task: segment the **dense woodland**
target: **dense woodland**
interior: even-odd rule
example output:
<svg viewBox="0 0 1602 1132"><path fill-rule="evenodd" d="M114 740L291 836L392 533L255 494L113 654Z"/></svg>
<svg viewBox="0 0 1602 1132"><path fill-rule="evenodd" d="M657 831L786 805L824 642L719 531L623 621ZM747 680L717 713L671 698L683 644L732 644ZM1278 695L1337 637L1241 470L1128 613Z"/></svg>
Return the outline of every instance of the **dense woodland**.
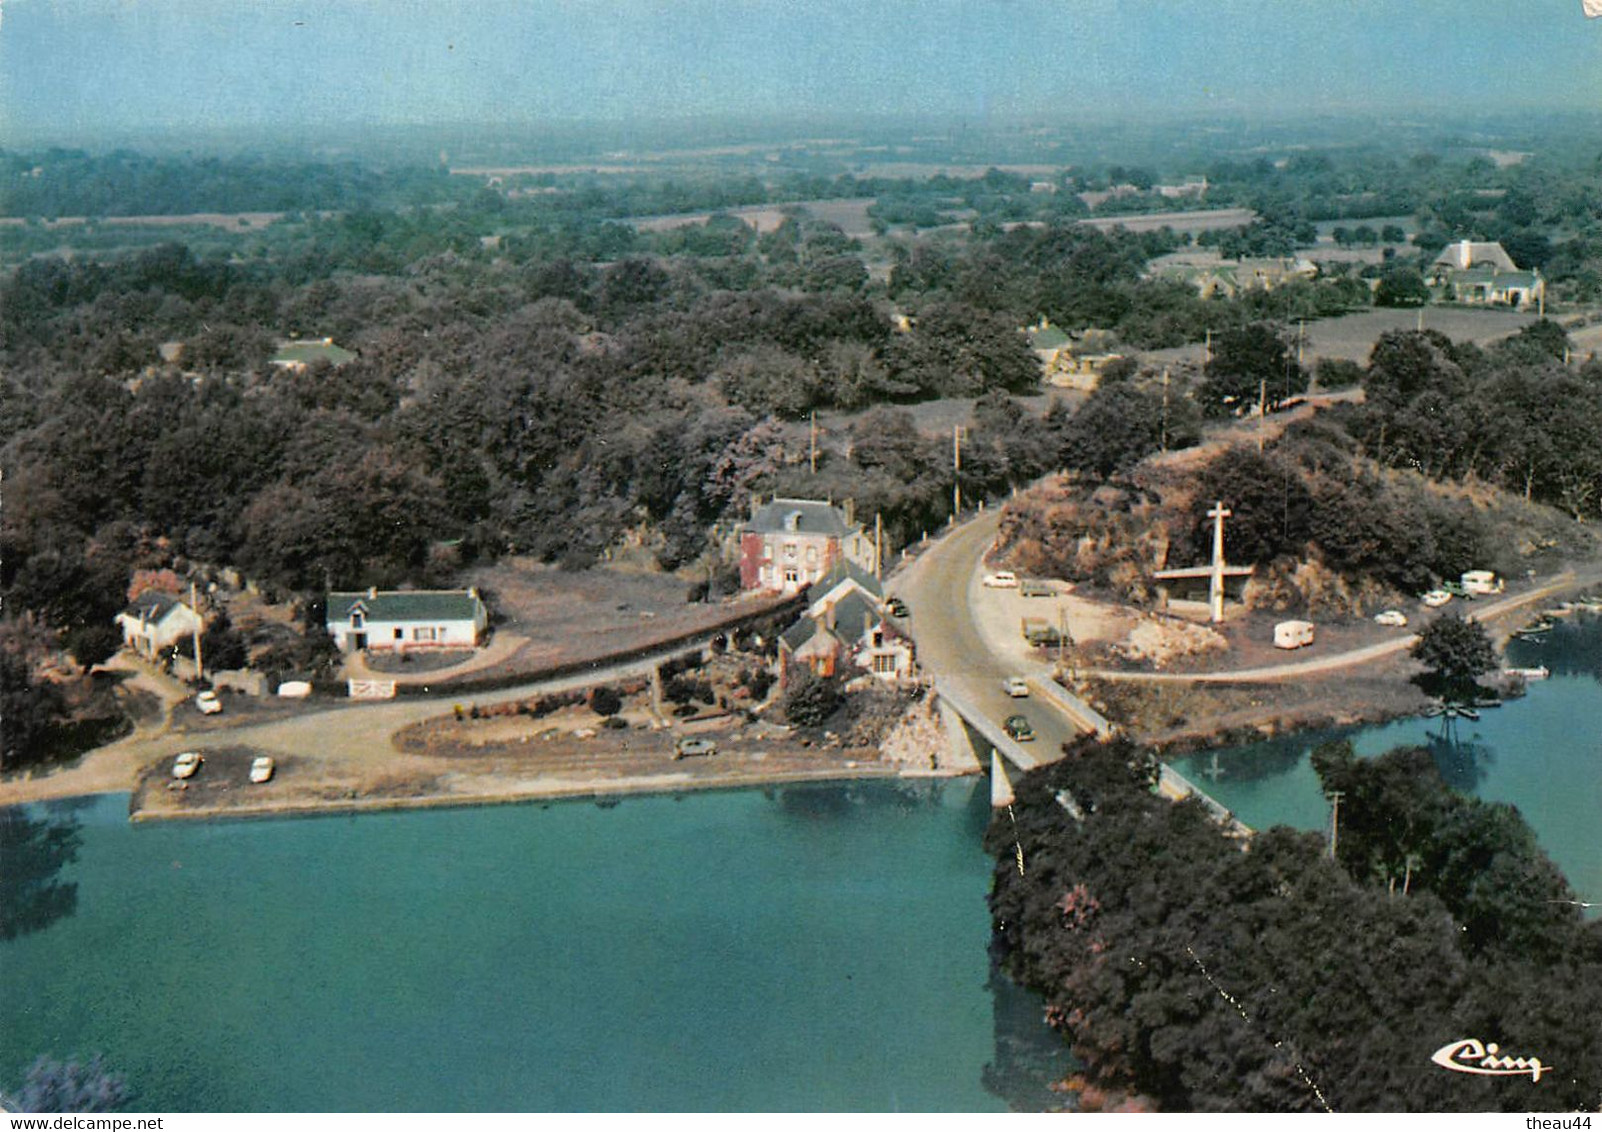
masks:
<svg viewBox="0 0 1602 1132"><path fill-rule="evenodd" d="M1303 241L1314 221L1413 213L1424 230L1394 260L1433 254L1438 239L1544 234L1543 263L1573 298L1586 296L1602 202L1581 170L1537 160L1501 169L1478 157L1295 154L1284 161L1214 159L1201 168L1072 168L1043 183L996 170L977 178L886 179L833 169L783 169L769 176L525 175L488 183L427 166L277 161L267 177L261 159L52 152L0 154L3 211L26 221L0 230L0 255L15 266L0 279L0 458L8 489L0 529L0 580L8 674L27 672L58 644L84 665L106 658L133 571L196 564L236 567L274 592L449 581L462 564L515 551L578 566L596 561L627 537L653 547L662 568L719 565L721 538L760 493L850 498L900 545L944 521L953 489L950 438L923 433L905 407L925 399L974 398L959 483L967 501L998 496L1057 467L1117 482L1145 455L1194 443L1205 419L1248 412L1265 390L1271 409L1304 391L1310 375L1294 364L1286 324L1368 305L1370 269L1347 264L1311 281L1204 301L1189 285L1146 277L1151 259L1184 244L1173 232L1101 231L1072 223L1089 210L1245 205L1261 219L1231 235L1231 254L1275 252ZM1455 570L1480 550L1460 514L1371 516L1395 491L1379 473L1346 476L1340 459L1499 484L1589 518L1602 502L1598 370L1562 364L1562 331L1548 326L1487 352L1428 336L1389 336L1367 369L1325 367L1318 379L1368 384L1370 404L1246 463L1244 492L1280 499L1280 525L1237 520L1231 553L1257 562L1299 552L1314 530L1329 564L1406 587ZM1215 337L1213 363L1193 380L1127 360L1075 416L1063 403L1028 409L1016 397L1039 392L1039 364L1020 328L1042 317L1073 333L1097 327L1126 353ZM283 210L283 219L242 231L46 225L40 217ZM872 236L856 237L800 208L761 233L720 208L871 196ZM357 359L291 373L268 364L283 338L329 336ZM845 414L812 471L799 421L818 409ZM639 228L628 218L698 209L710 219L665 231ZM1157 185L1204 175L1206 198L1163 198ZM1287 460L1311 486L1287 500ZM1397 565L1378 550L1401 538L1414 547Z"/></svg>
<svg viewBox="0 0 1602 1132"><path fill-rule="evenodd" d="M1345 743L1321 747L1314 760L1325 790L1344 790L1338 860L1330 860L1321 837L1279 827L1257 833L1244 853L1195 801L1174 805L1152 793L1156 761L1124 740L1102 748L1087 742L1062 762L1023 778L1014 808L993 821L986 843L997 859L992 905L999 956L1009 974L1046 995L1048 1020L1070 1041L1100 1093L1131 1093L1167 1111L1592 1111L1602 1102L1602 1033L1589 1021L1602 1015L1602 924L1583 922L1572 891L1513 807L1456 795L1441 782L1428 750L1399 750L1378 759L1356 759ZM1441 1071L1429 1059L1443 1045L1472 1035L1555 1068L1535 1083L1529 1077L1477 1078Z"/></svg>

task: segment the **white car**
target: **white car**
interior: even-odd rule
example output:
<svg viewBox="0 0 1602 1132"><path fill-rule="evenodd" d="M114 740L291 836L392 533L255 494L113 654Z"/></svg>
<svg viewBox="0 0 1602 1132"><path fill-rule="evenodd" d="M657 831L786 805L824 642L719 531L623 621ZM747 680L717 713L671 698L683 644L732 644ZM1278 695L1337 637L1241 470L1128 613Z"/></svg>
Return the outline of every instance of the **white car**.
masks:
<svg viewBox="0 0 1602 1132"><path fill-rule="evenodd" d="M207 690L199 693L196 698L196 706L201 713L207 715L222 713L223 707L217 694L214 690Z"/></svg>
<svg viewBox="0 0 1602 1132"><path fill-rule="evenodd" d="M1389 627L1405 627L1408 623L1405 615L1398 610L1388 610L1378 614L1373 618L1376 624Z"/></svg>
<svg viewBox="0 0 1602 1132"><path fill-rule="evenodd" d="M273 777L275 766L273 758L269 756L260 756L253 760L249 774L249 781L254 784L265 783Z"/></svg>
<svg viewBox="0 0 1602 1132"><path fill-rule="evenodd" d="M1010 698L1024 698L1030 695L1028 684L1022 677L1013 676L1005 679L1002 685L1005 692Z"/></svg>
<svg viewBox="0 0 1602 1132"><path fill-rule="evenodd" d="M204 760L198 752L183 752L176 756L171 772L174 779L188 779L196 773Z"/></svg>
<svg viewBox="0 0 1602 1132"><path fill-rule="evenodd" d="M1016 574L1009 571L1000 571L983 576L983 586L994 588L1017 588L1019 584Z"/></svg>
<svg viewBox="0 0 1602 1132"><path fill-rule="evenodd" d="M1420 599L1423 605L1429 608L1439 608L1449 603L1452 599L1452 595L1444 590L1431 590L1421 595Z"/></svg>

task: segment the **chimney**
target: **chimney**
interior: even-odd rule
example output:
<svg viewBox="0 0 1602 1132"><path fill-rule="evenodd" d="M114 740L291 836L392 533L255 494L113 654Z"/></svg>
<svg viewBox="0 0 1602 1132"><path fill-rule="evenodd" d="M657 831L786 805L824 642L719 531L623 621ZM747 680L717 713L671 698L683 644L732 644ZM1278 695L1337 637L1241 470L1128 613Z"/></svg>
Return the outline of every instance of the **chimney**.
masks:
<svg viewBox="0 0 1602 1132"><path fill-rule="evenodd" d="M854 525L854 498L848 498L843 501L843 509L847 527Z"/></svg>
<svg viewBox="0 0 1602 1132"><path fill-rule="evenodd" d="M368 590L368 595L369 600L375 600L377 596L376 586L370 586Z"/></svg>

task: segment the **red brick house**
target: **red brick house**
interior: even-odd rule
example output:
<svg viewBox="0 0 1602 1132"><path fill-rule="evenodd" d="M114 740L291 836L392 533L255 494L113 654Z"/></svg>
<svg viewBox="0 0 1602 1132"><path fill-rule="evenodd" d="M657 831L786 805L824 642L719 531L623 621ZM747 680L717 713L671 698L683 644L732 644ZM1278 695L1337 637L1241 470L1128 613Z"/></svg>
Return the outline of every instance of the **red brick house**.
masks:
<svg viewBox="0 0 1602 1132"><path fill-rule="evenodd" d="M750 519L740 530L740 568L742 589L792 594L815 584L842 561L849 561L870 574L876 574L878 565L873 540L840 508L826 501L776 498L755 508Z"/></svg>

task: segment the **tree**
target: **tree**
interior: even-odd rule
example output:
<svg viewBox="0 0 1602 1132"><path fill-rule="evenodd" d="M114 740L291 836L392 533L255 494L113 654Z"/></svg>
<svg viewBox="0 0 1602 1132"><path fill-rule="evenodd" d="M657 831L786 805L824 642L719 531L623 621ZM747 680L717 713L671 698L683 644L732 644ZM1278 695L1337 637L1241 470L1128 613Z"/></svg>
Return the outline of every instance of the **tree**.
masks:
<svg viewBox="0 0 1602 1132"><path fill-rule="evenodd" d="M1478 677L1497 668L1498 659L1488 632L1479 623L1468 621L1454 611L1449 611L1425 627L1410 652L1412 657L1427 666L1429 671L1420 679L1420 687L1446 701L1460 703L1475 700L1482 690L1477 682Z"/></svg>
<svg viewBox="0 0 1602 1132"><path fill-rule="evenodd" d="M605 717L615 716L621 711L623 704L623 698L617 690L609 686L604 685L596 688L591 692L589 703L592 710L598 715Z"/></svg>
<svg viewBox="0 0 1602 1132"><path fill-rule="evenodd" d="M32 1065L17 1098L21 1110L31 1113L90 1113L118 1111L131 1097L124 1078L110 1073L100 1055L96 1054L86 1062L74 1060L63 1063L42 1055Z"/></svg>
<svg viewBox="0 0 1602 1132"><path fill-rule="evenodd" d="M815 728L823 725L841 705L843 696L837 680L817 675L804 665L790 668L782 708L786 719L795 726Z"/></svg>
<svg viewBox="0 0 1602 1132"><path fill-rule="evenodd" d="M1307 372L1294 360L1294 353L1280 327L1269 322L1255 322L1244 327L1228 329L1215 336L1211 357L1206 366L1205 379L1196 392L1205 412L1214 416L1225 415L1257 404L1260 397L1266 398L1266 408L1274 409L1294 395L1305 392L1308 381Z"/></svg>
<svg viewBox="0 0 1602 1132"><path fill-rule="evenodd" d="M1414 267L1398 266L1390 269L1382 276L1375 293L1375 304L1382 307L1420 307L1429 301L1430 292L1421 275Z"/></svg>
<svg viewBox="0 0 1602 1132"><path fill-rule="evenodd" d="M0 768L9 771L45 759L50 737L62 717L63 703L59 689L52 682L35 680L32 665L21 643L14 634L7 633L0 642L0 720Z"/></svg>

